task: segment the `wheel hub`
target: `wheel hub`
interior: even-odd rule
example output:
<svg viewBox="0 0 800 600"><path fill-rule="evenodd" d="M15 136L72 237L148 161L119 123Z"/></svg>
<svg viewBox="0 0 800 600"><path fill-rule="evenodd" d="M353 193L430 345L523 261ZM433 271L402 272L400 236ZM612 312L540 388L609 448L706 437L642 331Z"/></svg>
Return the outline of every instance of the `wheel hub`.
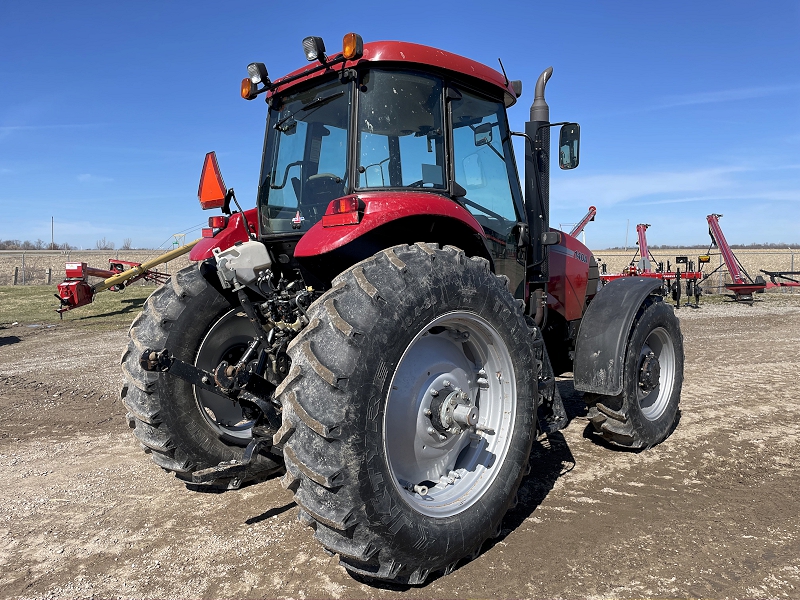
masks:
<svg viewBox="0 0 800 600"><path fill-rule="evenodd" d="M452 386L448 386L441 390L435 391L429 408L423 412L428 417L433 428L443 436L456 435L467 429L477 425L479 418L479 408L473 404L468 393L459 388L451 389Z"/></svg>
<svg viewBox="0 0 800 600"><path fill-rule="evenodd" d="M405 350L391 383L384 420L384 445L395 485L403 492L403 497L418 512L439 518L458 514L479 500L492 485L508 450L516 415L516 390L512 359L503 338L485 319L471 312L451 312L438 317L421 329Z"/></svg>
<svg viewBox="0 0 800 600"><path fill-rule="evenodd" d="M654 352L650 351L644 357L640 368L639 379L639 386L644 393L649 393L658 386L660 378L660 366L659 359L655 356Z"/></svg>

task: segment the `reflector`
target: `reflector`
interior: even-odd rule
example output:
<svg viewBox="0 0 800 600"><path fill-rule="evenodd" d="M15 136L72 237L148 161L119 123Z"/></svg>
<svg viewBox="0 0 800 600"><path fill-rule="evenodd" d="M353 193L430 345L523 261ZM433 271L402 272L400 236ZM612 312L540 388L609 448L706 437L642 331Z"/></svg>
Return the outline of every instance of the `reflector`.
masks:
<svg viewBox="0 0 800 600"><path fill-rule="evenodd" d="M217 161L215 153L213 151L206 154L198 190L198 198L203 210L224 207L227 189L222 178Z"/></svg>
<svg viewBox="0 0 800 600"><path fill-rule="evenodd" d="M326 212L328 214L337 214L358 211L359 207L359 202L357 197L353 196L349 196L334 200L330 203L329 208Z"/></svg>
<svg viewBox="0 0 800 600"><path fill-rule="evenodd" d="M208 222L209 227L216 229L222 229L226 227L228 222L228 217L223 215L209 217Z"/></svg>

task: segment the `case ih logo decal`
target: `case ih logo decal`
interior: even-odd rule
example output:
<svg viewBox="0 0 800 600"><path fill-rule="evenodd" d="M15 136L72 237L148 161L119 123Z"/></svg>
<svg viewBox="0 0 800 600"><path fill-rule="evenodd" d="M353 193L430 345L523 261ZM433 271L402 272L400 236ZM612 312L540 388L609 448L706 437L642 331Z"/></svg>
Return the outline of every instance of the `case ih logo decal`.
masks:
<svg viewBox="0 0 800 600"><path fill-rule="evenodd" d="M302 227L302 223L305 219L298 210L295 216L291 221L293 230L294 229L299 229Z"/></svg>

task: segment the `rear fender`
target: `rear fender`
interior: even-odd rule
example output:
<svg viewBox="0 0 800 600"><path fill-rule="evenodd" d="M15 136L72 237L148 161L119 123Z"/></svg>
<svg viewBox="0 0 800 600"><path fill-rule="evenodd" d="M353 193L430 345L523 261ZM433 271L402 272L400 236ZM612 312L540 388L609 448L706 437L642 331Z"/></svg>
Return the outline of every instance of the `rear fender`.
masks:
<svg viewBox="0 0 800 600"><path fill-rule="evenodd" d="M233 246L238 242L243 242L249 240L247 235L242 217L242 213L237 212L231 215L225 228L221 230L213 237L208 238L204 237L192 248L189 254L190 261L201 261L213 257L213 248L219 248L223 250ZM252 233L258 234L258 216L256 207L243 212Z"/></svg>
<svg viewBox="0 0 800 600"><path fill-rule="evenodd" d="M415 217L429 217L438 221L442 218L457 221L476 234L485 237L483 229L472 214L456 202L438 194L423 192L374 192L358 194L359 199L364 202L363 216L357 224L324 227L321 221L317 223L299 240L295 250L295 257L299 259L323 255L344 247L371 232L394 222ZM439 241L432 239L426 239L427 231L408 231L407 234L412 243L418 241Z"/></svg>
<svg viewBox="0 0 800 600"><path fill-rule="evenodd" d="M413 244L417 242L428 242L459 247L467 256L484 257L490 262L490 269L494 270L494 264L484 242L485 238L460 220L448 217L425 215L418 215L389 221L379 227L365 231L359 236L327 252L302 256L295 254L307 282L316 281L326 286L340 273L355 264L370 257L383 250L401 244ZM298 249L312 231L310 231L297 244ZM312 252L306 245L305 252Z"/></svg>
<svg viewBox="0 0 800 600"><path fill-rule="evenodd" d="M610 282L597 293L584 314L577 337L573 369L574 375L574 386L576 390L612 396L622 393L623 385L623 372L627 342L636 313L646 298L661 288L661 279L641 277L624 277Z"/></svg>

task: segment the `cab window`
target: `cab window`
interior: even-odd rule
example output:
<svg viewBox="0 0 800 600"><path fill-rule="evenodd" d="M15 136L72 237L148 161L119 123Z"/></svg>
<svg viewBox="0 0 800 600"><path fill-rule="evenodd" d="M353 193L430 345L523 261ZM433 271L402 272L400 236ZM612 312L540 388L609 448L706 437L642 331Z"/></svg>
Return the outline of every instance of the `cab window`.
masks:
<svg viewBox="0 0 800 600"><path fill-rule="evenodd" d="M517 236L516 223L522 220L518 200L520 195L503 103L483 97L468 91L459 89L457 94L461 97L451 100L451 116L453 127L453 168L455 181L467 191L462 202L484 229L497 272L507 275L517 296L521 298L522 290L518 288L524 278L524 265L517 262Z"/></svg>
<svg viewBox="0 0 800 600"><path fill-rule="evenodd" d="M403 71L372 69L362 75L359 87L358 130L359 149L358 188L405 188L446 189L445 154L443 139L442 81L435 77Z"/></svg>

